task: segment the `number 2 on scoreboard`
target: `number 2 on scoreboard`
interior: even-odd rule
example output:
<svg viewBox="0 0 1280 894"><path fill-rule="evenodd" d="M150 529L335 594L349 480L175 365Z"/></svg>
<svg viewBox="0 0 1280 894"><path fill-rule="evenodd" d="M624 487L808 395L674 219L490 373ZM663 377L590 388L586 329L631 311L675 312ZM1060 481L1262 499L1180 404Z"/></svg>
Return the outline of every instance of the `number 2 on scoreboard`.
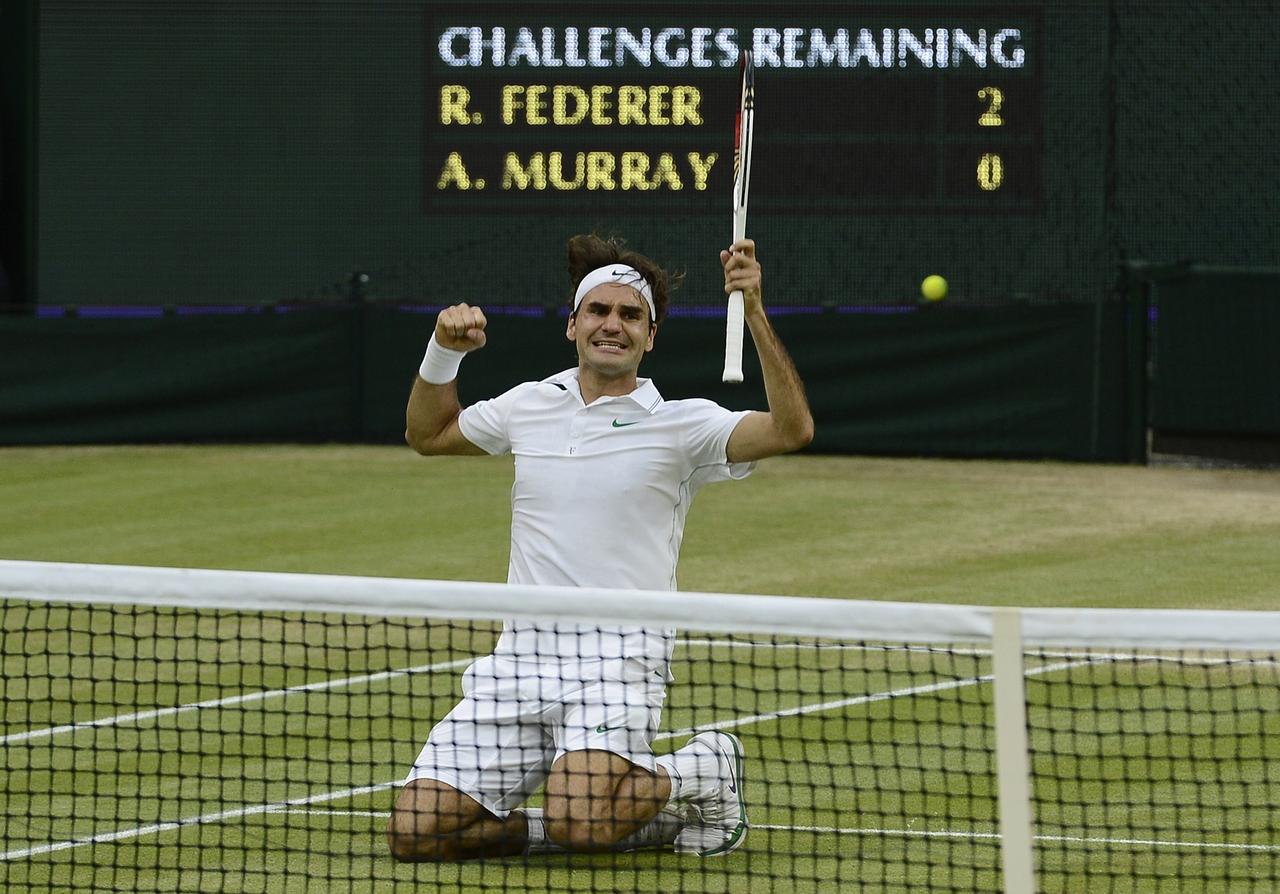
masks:
<svg viewBox="0 0 1280 894"><path fill-rule="evenodd" d="M979 126L1002 126L1005 122L1000 113L1004 100L1003 91L996 87L984 87L977 91L978 99L988 102L988 109L979 117L978 122Z"/></svg>
<svg viewBox="0 0 1280 894"><path fill-rule="evenodd" d="M984 153L979 160L977 168L977 183L983 191L991 192L999 189L1003 183L1004 177L1003 159L997 153ZM1004 101L1003 91L993 85L977 90L978 100L988 102L988 107L978 118L978 125L985 127L1002 127L1005 121L1000 112Z"/></svg>

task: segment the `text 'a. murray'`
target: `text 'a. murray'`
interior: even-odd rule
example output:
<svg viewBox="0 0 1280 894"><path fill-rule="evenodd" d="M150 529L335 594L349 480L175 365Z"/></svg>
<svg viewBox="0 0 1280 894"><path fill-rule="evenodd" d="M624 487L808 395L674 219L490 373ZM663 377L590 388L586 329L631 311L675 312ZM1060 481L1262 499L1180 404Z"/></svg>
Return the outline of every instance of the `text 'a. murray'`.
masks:
<svg viewBox="0 0 1280 894"><path fill-rule="evenodd" d="M705 191L718 157L717 152L660 152L599 150L570 152L555 150L523 153L507 152L503 157L500 170L496 172L496 185L500 190L517 191L633 190L638 191ZM494 173L470 169L461 152L448 153L443 163L436 185L437 191L492 189Z"/></svg>

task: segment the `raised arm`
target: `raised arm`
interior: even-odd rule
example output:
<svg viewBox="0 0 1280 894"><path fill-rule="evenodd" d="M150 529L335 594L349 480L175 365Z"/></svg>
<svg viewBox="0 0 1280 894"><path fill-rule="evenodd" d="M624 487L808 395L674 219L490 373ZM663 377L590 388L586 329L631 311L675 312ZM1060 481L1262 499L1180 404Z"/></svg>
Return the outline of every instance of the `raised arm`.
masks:
<svg viewBox="0 0 1280 894"><path fill-rule="evenodd" d="M746 318L760 361L767 396L768 412L752 412L742 419L734 429L727 446L727 457L730 462L748 462L801 449L813 440L814 424L799 374L768 319L763 306L761 288L761 268L755 256L755 243L745 239L734 243L730 250L721 252L721 261L725 271L725 291L730 292L739 289L743 290Z"/></svg>
<svg viewBox="0 0 1280 894"><path fill-rule="evenodd" d="M486 452L466 439L459 428L458 417L462 409L458 398L456 384L457 367L465 353L484 347L487 339L485 332L487 321L481 309L463 303L443 310L438 316L434 334L419 372L414 382L406 410L406 442L417 452L424 455L482 455Z"/></svg>

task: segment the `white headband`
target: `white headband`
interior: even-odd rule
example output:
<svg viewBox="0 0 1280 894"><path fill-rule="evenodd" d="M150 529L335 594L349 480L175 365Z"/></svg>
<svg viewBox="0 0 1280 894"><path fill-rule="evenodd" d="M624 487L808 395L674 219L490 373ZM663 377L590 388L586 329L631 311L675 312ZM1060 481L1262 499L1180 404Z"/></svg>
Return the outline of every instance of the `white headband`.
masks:
<svg viewBox="0 0 1280 894"><path fill-rule="evenodd" d="M586 295L597 286L608 283L618 283L635 289L646 302L650 310L650 323L656 323L656 308L650 285L640 272L633 267L622 264L612 264L594 270L584 276L575 293L573 310L577 310Z"/></svg>

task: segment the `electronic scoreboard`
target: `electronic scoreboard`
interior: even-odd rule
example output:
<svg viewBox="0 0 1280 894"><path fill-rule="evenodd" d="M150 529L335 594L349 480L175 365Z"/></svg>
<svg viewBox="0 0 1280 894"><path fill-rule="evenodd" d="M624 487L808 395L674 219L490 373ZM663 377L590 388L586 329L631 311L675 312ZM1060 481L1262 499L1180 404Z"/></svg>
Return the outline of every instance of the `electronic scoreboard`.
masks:
<svg viewBox="0 0 1280 894"><path fill-rule="evenodd" d="M736 103L734 72L740 48L752 50L758 72L757 187L752 196L762 210L801 214L901 212L1035 214L1043 199L1042 13L1037 7L981 10L851 5L810 8L781 3L770 8L711 3L631 9L529 3L503 7L433 4L427 15L423 199L430 212L619 210L667 214L724 212L731 174L731 122Z"/></svg>

